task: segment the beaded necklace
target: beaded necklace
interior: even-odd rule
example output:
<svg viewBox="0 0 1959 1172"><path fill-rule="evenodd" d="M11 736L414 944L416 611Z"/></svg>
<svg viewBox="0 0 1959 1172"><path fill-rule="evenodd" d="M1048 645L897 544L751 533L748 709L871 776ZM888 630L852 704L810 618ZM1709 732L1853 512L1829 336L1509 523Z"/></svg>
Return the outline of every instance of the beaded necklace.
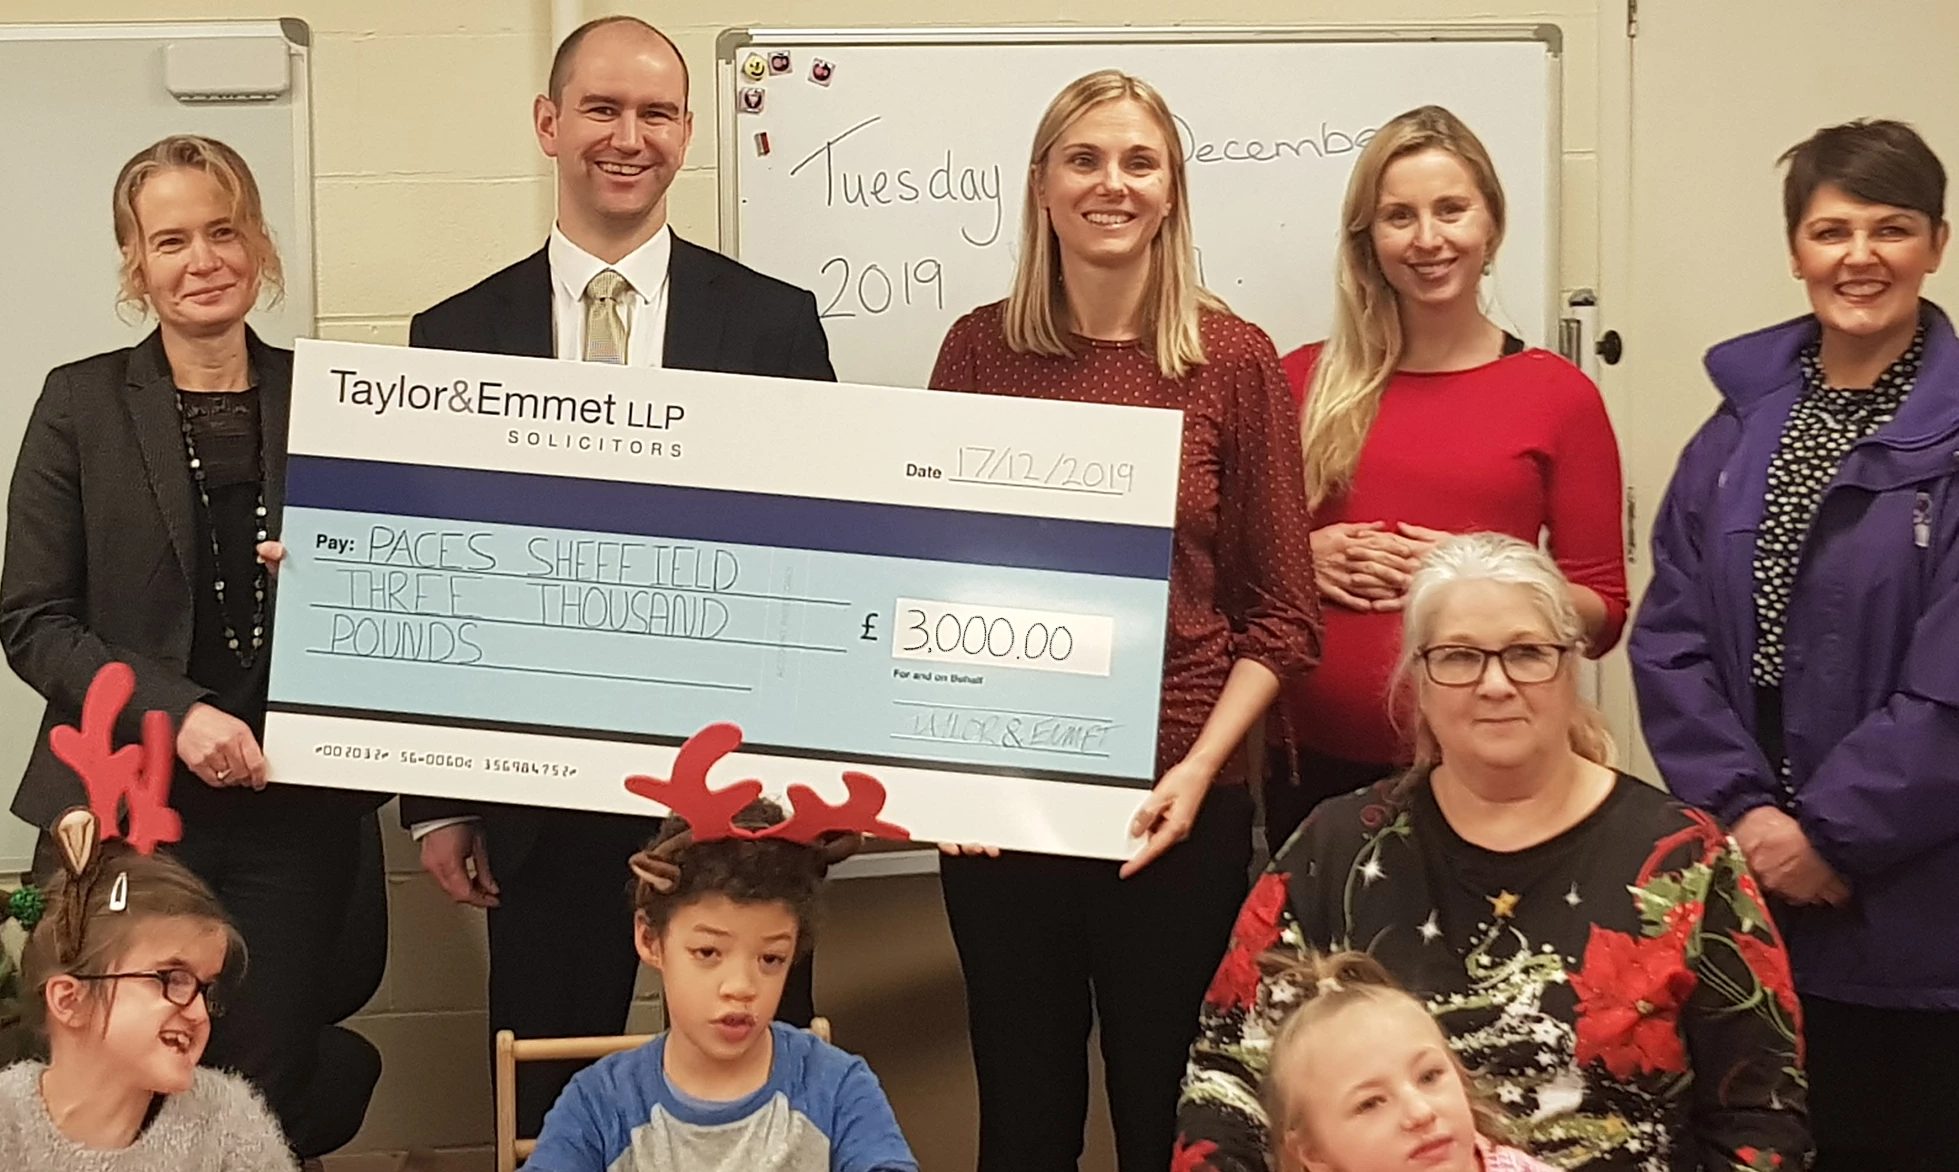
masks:
<svg viewBox="0 0 1959 1172"><path fill-rule="evenodd" d="M179 388L176 396L180 425L189 465L203 510L206 528L214 560L215 588L226 642L242 667L251 668L264 644L268 576L266 566L255 558L254 600L249 651L243 647L240 635L234 626L227 603L227 588L220 547L205 475L197 449L184 392ZM261 448L256 488L255 515L256 534L254 548L268 539L266 508L263 489L265 477Z"/></svg>

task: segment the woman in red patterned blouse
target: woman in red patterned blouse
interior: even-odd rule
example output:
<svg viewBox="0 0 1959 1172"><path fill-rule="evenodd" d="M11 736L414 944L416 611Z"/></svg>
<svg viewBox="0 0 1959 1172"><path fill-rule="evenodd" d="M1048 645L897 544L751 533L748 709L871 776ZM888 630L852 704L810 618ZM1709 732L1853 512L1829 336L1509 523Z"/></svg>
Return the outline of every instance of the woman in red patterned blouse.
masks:
<svg viewBox="0 0 1959 1172"><path fill-rule="evenodd" d="M1482 312L1481 279L1496 256L1505 228L1505 197L1488 154L1473 133L1447 110L1429 105L1397 117L1382 128L1359 156L1346 193L1332 336L1286 356L1285 367L1304 406L1301 431L1319 589L1327 607L1325 661L1318 671L1288 687L1274 729L1293 752L1275 747L1267 795L1267 835L1274 854L1314 803L1394 773L1407 757L1385 696L1400 637L1398 615L1409 579L1422 554L1445 534L1492 530L1535 544L1545 532L1585 625L1587 653L1600 656L1617 642L1626 613L1625 567L1618 522L1622 485L1616 440L1596 386L1570 363L1508 335Z"/></svg>
<svg viewBox="0 0 1959 1172"><path fill-rule="evenodd" d="M1162 1172L1169 1164L1178 1086L1204 991L1247 887L1253 816L1238 747L1287 679L1304 674L1318 658L1318 622L1293 404L1272 342L1197 284L1182 161L1172 118L1157 92L1138 80L1107 70L1072 82L1049 106L1034 140L1016 278L1010 298L966 314L945 338L932 381L933 388L1179 409L1184 413L1182 470L1173 545L1157 765L1160 777L1131 826L1145 841L1129 863L951 848L941 867L946 905L965 974L981 1109L980 1168L1035 1172L1076 1168L1087 1107L1087 1037L1098 1022L1122 1172Z"/></svg>

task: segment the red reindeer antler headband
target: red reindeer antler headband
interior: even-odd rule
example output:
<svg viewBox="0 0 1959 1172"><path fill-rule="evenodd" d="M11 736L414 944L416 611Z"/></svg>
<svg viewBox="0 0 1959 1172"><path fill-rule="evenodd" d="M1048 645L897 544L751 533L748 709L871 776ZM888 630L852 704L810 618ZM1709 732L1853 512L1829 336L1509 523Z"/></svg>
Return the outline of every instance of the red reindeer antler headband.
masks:
<svg viewBox="0 0 1959 1172"><path fill-rule="evenodd" d="M167 713L152 710L144 714L141 745L113 746L114 727L135 691L135 674L128 665L114 661L98 671L84 698L80 728L59 725L50 732L51 751L78 775L89 797L88 807L71 809L57 822L55 836L71 872L79 876L93 858L96 840L123 837L135 850L148 854L160 843L177 841L182 835L181 818L167 803L175 760L172 723ZM128 831L122 830L122 812L127 809Z"/></svg>
<svg viewBox="0 0 1959 1172"><path fill-rule="evenodd" d="M849 797L840 805L831 805L807 785L791 785L786 792L793 812L784 822L755 831L735 824L734 817L762 794L762 782L746 778L720 789L710 789L706 778L710 768L741 745L742 731L731 723L717 723L701 729L682 745L674 762L671 781L640 775L625 779L627 790L660 804L687 821L692 839L699 842L730 838L773 839L809 845L835 834L863 834L909 841L908 830L880 819L887 794L882 784L868 774L847 770L841 775Z"/></svg>
<svg viewBox="0 0 1959 1172"><path fill-rule="evenodd" d="M643 881L668 894L679 884L679 853L694 843L728 839L773 840L813 846L826 866L853 854L866 834L908 841L908 830L880 819L886 795L883 785L868 774L848 770L842 774L848 796L841 805L831 805L806 785L791 785L787 792L793 814L774 825L751 829L735 821L762 793L762 782L746 778L716 791L707 785L708 770L739 747L742 737L739 727L725 723L706 726L682 744L674 763L672 781L637 775L625 780L627 790L665 806L688 824L687 830L633 856L629 867Z"/></svg>

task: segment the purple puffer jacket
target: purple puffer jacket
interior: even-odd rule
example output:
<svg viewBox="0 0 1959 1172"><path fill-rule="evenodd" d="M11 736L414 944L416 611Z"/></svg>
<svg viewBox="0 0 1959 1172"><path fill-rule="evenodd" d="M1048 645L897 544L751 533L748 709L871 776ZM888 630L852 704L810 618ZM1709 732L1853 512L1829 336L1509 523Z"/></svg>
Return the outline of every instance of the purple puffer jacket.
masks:
<svg viewBox="0 0 1959 1172"><path fill-rule="evenodd" d="M1802 385L1798 353L1820 330L1810 316L1731 340L1708 352L1706 368L1725 402L1687 445L1652 533L1654 571L1629 644L1645 735L1669 789L1731 824L1756 806L1779 804L1795 816L1820 854L1851 882L1853 897L1847 908L1778 908L1800 992L1873 1007L1959 1010L1959 340L1944 312L1926 301L1921 311L1928 338L1919 378L1898 417L1852 449L1827 491L1807 539L1786 624L1783 699L1794 796L1785 796L1757 743L1749 664L1756 640L1752 564L1769 463Z"/></svg>

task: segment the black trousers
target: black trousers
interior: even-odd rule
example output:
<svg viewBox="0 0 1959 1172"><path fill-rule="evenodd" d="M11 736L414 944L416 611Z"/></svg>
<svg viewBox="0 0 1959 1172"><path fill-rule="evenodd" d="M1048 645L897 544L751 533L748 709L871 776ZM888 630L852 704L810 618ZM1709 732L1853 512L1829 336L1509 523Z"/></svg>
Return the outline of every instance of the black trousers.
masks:
<svg viewBox="0 0 1959 1172"><path fill-rule="evenodd" d="M980 1172L1071 1172L1078 1167L1088 1107L1087 1039L1097 1021L1120 1172L1166 1172L1174 1142L1176 1104L1204 993L1227 948L1232 924L1248 890L1253 814L1250 795L1242 785L1212 790L1188 839L1132 879L1120 880L1114 862L1035 854L941 858L944 900L964 973L980 1105Z"/></svg>
<svg viewBox="0 0 1959 1172"><path fill-rule="evenodd" d="M658 831L660 819L569 810L544 809L524 812L536 832L521 852L505 849L493 829L488 842L492 872L500 888L500 905L488 912L490 955L489 1016L492 1033L507 1028L520 1038L614 1035L624 1032L640 961L635 948L629 858ZM567 1082L586 1062L533 1062L518 1065L517 1122L519 1135L534 1136ZM812 1014L811 966L806 959L793 967L777 1018L806 1026Z"/></svg>
<svg viewBox="0 0 1959 1172"><path fill-rule="evenodd" d="M173 853L212 888L244 939L247 955L242 977L221 987L222 1014L215 1018L203 1064L237 1071L256 1084L276 1114L294 1151L303 1157L323 1155L347 1143L358 1129L381 1070L380 1054L365 1039L334 1024L347 1001L338 978L350 961L349 912L363 865L379 867L378 851L363 851L363 832L375 823L372 808L333 795L272 791L261 793L186 794L179 804L185 830ZM364 938L377 928L385 940L385 920L358 933Z"/></svg>
<svg viewBox="0 0 1959 1172"><path fill-rule="evenodd" d="M1951 1138L1951 1118L1959 1106L1959 1011L1883 1009L1803 997L1811 1121L1817 1147L1816 1172L1948 1172L1959 1164Z"/></svg>
<svg viewBox="0 0 1959 1172"><path fill-rule="evenodd" d="M1402 767L1390 764L1355 762L1302 747L1291 751L1285 745L1269 745L1263 790L1265 838L1270 856L1275 857L1315 806L1325 799L1350 793L1397 772Z"/></svg>

